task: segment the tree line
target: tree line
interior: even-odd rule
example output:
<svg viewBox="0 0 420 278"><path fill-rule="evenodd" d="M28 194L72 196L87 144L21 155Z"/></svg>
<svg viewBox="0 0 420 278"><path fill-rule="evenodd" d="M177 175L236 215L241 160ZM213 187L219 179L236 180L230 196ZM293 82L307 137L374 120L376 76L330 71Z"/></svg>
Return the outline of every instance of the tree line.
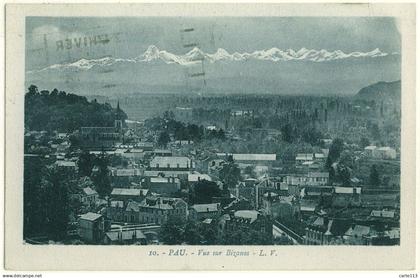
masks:
<svg viewBox="0 0 420 278"><path fill-rule="evenodd" d="M30 85L25 96L25 128L31 130L40 130L66 132L72 132L83 126L113 126L117 111L109 103L101 104L95 101L89 102L85 97L55 89L51 91L45 90L40 91L36 85ZM123 120L127 119L127 115L121 110L120 115Z"/></svg>

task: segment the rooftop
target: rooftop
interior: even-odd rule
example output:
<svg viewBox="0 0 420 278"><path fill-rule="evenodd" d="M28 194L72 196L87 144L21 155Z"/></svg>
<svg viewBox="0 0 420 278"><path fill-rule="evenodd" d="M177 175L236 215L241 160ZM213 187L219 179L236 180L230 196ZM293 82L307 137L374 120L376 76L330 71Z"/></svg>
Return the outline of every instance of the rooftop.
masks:
<svg viewBox="0 0 420 278"><path fill-rule="evenodd" d="M76 163L72 161L56 161L56 164L61 167L76 167Z"/></svg>
<svg viewBox="0 0 420 278"><path fill-rule="evenodd" d="M91 212L89 212L80 216L80 219L91 221L94 221L98 219L103 216L100 214L95 213Z"/></svg>
<svg viewBox="0 0 420 278"><path fill-rule="evenodd" d="M87 188L83 188L83 192L87 195L93 195L98 194L96 191L89 187L85 187Z"/></svg>
<svg viewBox="0 0 420 278"><path fill-rule="evenodd" d="M251 220L251 223L255 221L260 213L258 211L252 210L239 210L234 213L234 216L237 217L249 219Z"/></svg>
<svg viewBox="0 0 420 278"><path fill-rule="evenodd" d="M390 218L394 218L395 216L395 211L383 210L372 210L371 215L369 216L375 217Z"/></svg>
<svg viewBox="0 0 420 278"><path fill-rule="evenodd" d="M156 156L158 157L154 157L150 164L151 167L155 167L157 168L158 166L162 168L175 168L173 169L180 168L190 168L191 166L191 160L187 157L166 156L164 157Z"/></svg>
<svg viewBox="0 0 420 278"><path fill-rule="evenodd" d="M151 183L168 183L172 182L177 183L179 182L179 178L168 177L151 177L150 180ZM171 179L173 178L173 180Z"/></svg>
<svg viewBox="0 0 420 278"><path fill-rule="evenodd" d="M327 178L329 177L329 173L327 172L309 172L308 175L308 177L313 177L317 178L315 177Z"/></svg>
<svg viewBox="0 0 420 278"><path fill-rule="evenodd" d="M147 189L139 189L121 188L114 188L111 193L111 195L124 195L129 196L127 195L134 196L139 196L143 195L143 196L147 195L148 191Z"/></svg>
<svg viewBox="0 0 420 278"><path fill-rule="evenodd" d="M197 204L190 207L195 210L197 213L210 212L214 212L218 211L220 207L220 203L212 203L208 204Z"/></svg>
<svg viewBox="0 0 420 278"><path fill-rule="evenodd" d="M141 239L146 239L146 236L140 231L142 230L127 230L125 231L111 231L106 233L106 236L112 241L124 240Z"/></svg>
<svg viewBox="0 0 420 278"><path fill-rule="evenodd" d="M232 154L234 160L239 161L275 161L276 159L276 154Z"/></svg>
<svg viewBox="0 0 420 278"><path fill-rule="evenodd" d="M336 186L338 187L334 187L334 192L338 194L353 194L355 188L355 193L360 194L361 194L361 187L342 187Z"/></svg>
<svg viewBox="0 0 420 278"><path fill-rule="evenodd" d="M209 175L205 174L188 174L188 181L191 182L196 182L200 180L203 180L212 181L211 177Z"/></svg>

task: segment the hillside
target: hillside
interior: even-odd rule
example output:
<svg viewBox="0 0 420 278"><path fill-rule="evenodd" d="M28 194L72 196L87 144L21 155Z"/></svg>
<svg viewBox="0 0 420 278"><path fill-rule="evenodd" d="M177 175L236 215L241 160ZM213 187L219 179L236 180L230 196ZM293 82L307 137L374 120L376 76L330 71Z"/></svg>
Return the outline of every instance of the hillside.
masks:
<svg viewBox="0 0 420 278"><path fill-rule="evenodd" d="M108 103L102 104L98 103L94 100L90 102L84 97L62 91L55 89L50 92L46 90L39 91L35 85L31 85L28 90L25 96L25 129L34 130L41 130L65 132L71 132L83 126L113 126L115 118L117 114L117 109L112 108ZM121 119L127 119L127 115L121 110L119 111Z"/></svg>
<svg viewBox="0 0 420 278"><path fill-rule="evenodd" d="M371 100L386 99L394 101L400 100L401 92L401 81L387 82L379 82L374 84L363 88L357 93L356 98L370 101Z"/></svg>

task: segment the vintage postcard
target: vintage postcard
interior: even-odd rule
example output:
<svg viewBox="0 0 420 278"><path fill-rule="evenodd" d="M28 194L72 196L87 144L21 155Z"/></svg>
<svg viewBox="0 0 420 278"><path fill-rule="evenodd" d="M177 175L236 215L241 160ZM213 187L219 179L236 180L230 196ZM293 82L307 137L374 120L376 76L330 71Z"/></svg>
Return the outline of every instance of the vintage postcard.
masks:
<svg viewBox="0 0 420 278"><path fill-rule="evenodd" d="M6 138L5 239L5 268L16 270L309 270L413 269L415 262L415 157L415 66L415 5L389 4L190 4L39 5L7 5L6 10Z"/></svg>

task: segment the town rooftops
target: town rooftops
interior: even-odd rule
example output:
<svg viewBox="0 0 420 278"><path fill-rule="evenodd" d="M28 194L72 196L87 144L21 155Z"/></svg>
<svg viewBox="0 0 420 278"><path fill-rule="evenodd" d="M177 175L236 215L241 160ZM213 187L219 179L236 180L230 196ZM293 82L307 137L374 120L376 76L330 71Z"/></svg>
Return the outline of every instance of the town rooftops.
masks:
<svg viewBox="0 0 420 278"><path fill-rule="evenodd" d="M163 175L166 177L176 177L181 174L188 174L192 172L188 170L183 171L167 170L155 170L149 171L151 170L145 170L143 176L146 177L157 177Z"/></svg>
<svg viewBox="0 0 420 278"><path fill-rule="evenodd" d="M379 151L394 151L394 149L390 147L386 146L388 147L380 147L376 149Z"/></svg>
<svg viewBox="0 0 420 278"><path fill-rule="evenodd" d="M143 196L147 195L148 191L147 189L139 189L121 188L114 188L111 193L111 195L115 195L134 196Z"/></svg>
<svg viewBox="0 0 420 278"><path fill-rule="evenodd" d="M151 177L150 180L151 183L168 183L172 182L177 183L179 182L179 178L171 177Z"/></svg>
<svg viewBox="0 0 420 278"><path fill-rule="evenodd" d="M98 194L96 191L89 187L85 187L87 188L83 188L83 192L87 195L89 196L90 195L94 195Z"/></svg>
<svg viewBox="0 0 420 278"><path fill-rule="evenodd" d="M329 178L329 173L327 172L309 172L308 175L308 177L315 178Z"/></svg>
<svg viewBox="0 0 420 278"><path fill-rule="evenodd" d="M122 240L122 241L126 240L141 239L146 239L146 237L141 231L141 230L125 230L121 231L110 231L106 233L106 237L108 237L111 242Z"/></svg>
<svg viewBox="0 0 420 278"><path fill-rule="evenodd" d="M112 171L112 175L115 176L120 177L124 177L137 176L141 175L140 169L116 169Z"/></svg>
<svg viewBox="0 0 420 278"><path fill-rule="evenodd" d="M60 167L76 167L76 163L72 161L64 161L58 160L60 161L56 161L56 165Z"/></svg>
<svg viewBox="0 0 420 278"><path fill-rule="evenodd" d="M110 202L110 207L119 208L123 208L124 206L124 202L122 201L117 201L113 200L111 201Z"/></svg>
<svg viewBox="0 0 420 278"><path fill-rule="evenodd" d="M192 168L191 161L188 157L167 156L161 157L162 156L158 156L153 158L153 159L150 163L150 167L155 168L169 168L173 169L182 168Z"/></svg>
<svg viewBox="0 0 420 278"><path fill-rule="evenodd" d="M80 218L81 219L89 221L94 221L98 219L103 216L100 214L95 213L91 212L88 212L88 213L81 215Z"/></svg>
<svg viewBox="0 0 420 278"><path fill-rule="evenodd" d="M139 205L138 203L134 201L131 201L127 204L126 211L130 212L129 211L139 212Z"/></svg>
<svg viewBox="0 0 420 278"><path fill-rule="evenodd" d="M197 204L190 207L195 210L197 213L212 212L216 212L218 211L220 207L220 203L212 203L208 204Z"/></svg>
<svg viewBox="0 0 420 278"><path fill-rule="evenodd" d="M238 210L240 211L236 211L234 214L235 217L249 219L251 224L253 222L258 218L259 213L260 214L258 211L252 210Z"/></svg>
<svg viewBox="0 0 420 278"><path fill-rule="evenodd" d="M275 161L276 159L276 154L233 154L233 159L237 161Z"/></svg>
<svg viewBox="0 0 420 278"><path fill-rule="evenodd" d="M188 174L188 182L196 182L200 180L203 180L212 181L211 177L209 175L205 174Z"/></svg>
<svg viewBox="0 0 420 278"><path fill-rule="evenodd" d="M350 236L355 236L360 237L365 236L371 233L371 228L367 226L359 225L355 225L355 227L353 228L349 228L345 235Z"/></svg>
<svg viewBox="0 0 420 278"><path fill-rule="evenodd" d="M182 199L178 198L157 197L148 197L142 201L139 205L140 207L147 208L163 209L168 210L174 209L177 204L180 203L184 202L185 203Z"/></svg>
<svg viewBox="0 0 420 278"><path fill-rule="evenodd" d="M163 154L161 153L165 154L169 154L173 153L169 150L165 149L156 149L152 152L155 153L156 153Z"/></svg>
<svg viewBox="0 0 420 278"><path fill-rule="evenodd" d="M344 187L336 186L338 187L334 187L334 192L337 194L351 194L355 193L357 194L361 194L361 187Z"/></svg>
<svg viewBox="0 0 420 278"><path fill-rule="evenodd" d="M372 210L371 215L369 215L373 217L390 218L394 218L395 216L395 211L383 210Z"/></svg>
<svg viewBox="0 0 420 278"><path fill-rule="evenodd" d="M313 160L314 156L312 153L298 153L296 156L296 160Z"/></svg>

